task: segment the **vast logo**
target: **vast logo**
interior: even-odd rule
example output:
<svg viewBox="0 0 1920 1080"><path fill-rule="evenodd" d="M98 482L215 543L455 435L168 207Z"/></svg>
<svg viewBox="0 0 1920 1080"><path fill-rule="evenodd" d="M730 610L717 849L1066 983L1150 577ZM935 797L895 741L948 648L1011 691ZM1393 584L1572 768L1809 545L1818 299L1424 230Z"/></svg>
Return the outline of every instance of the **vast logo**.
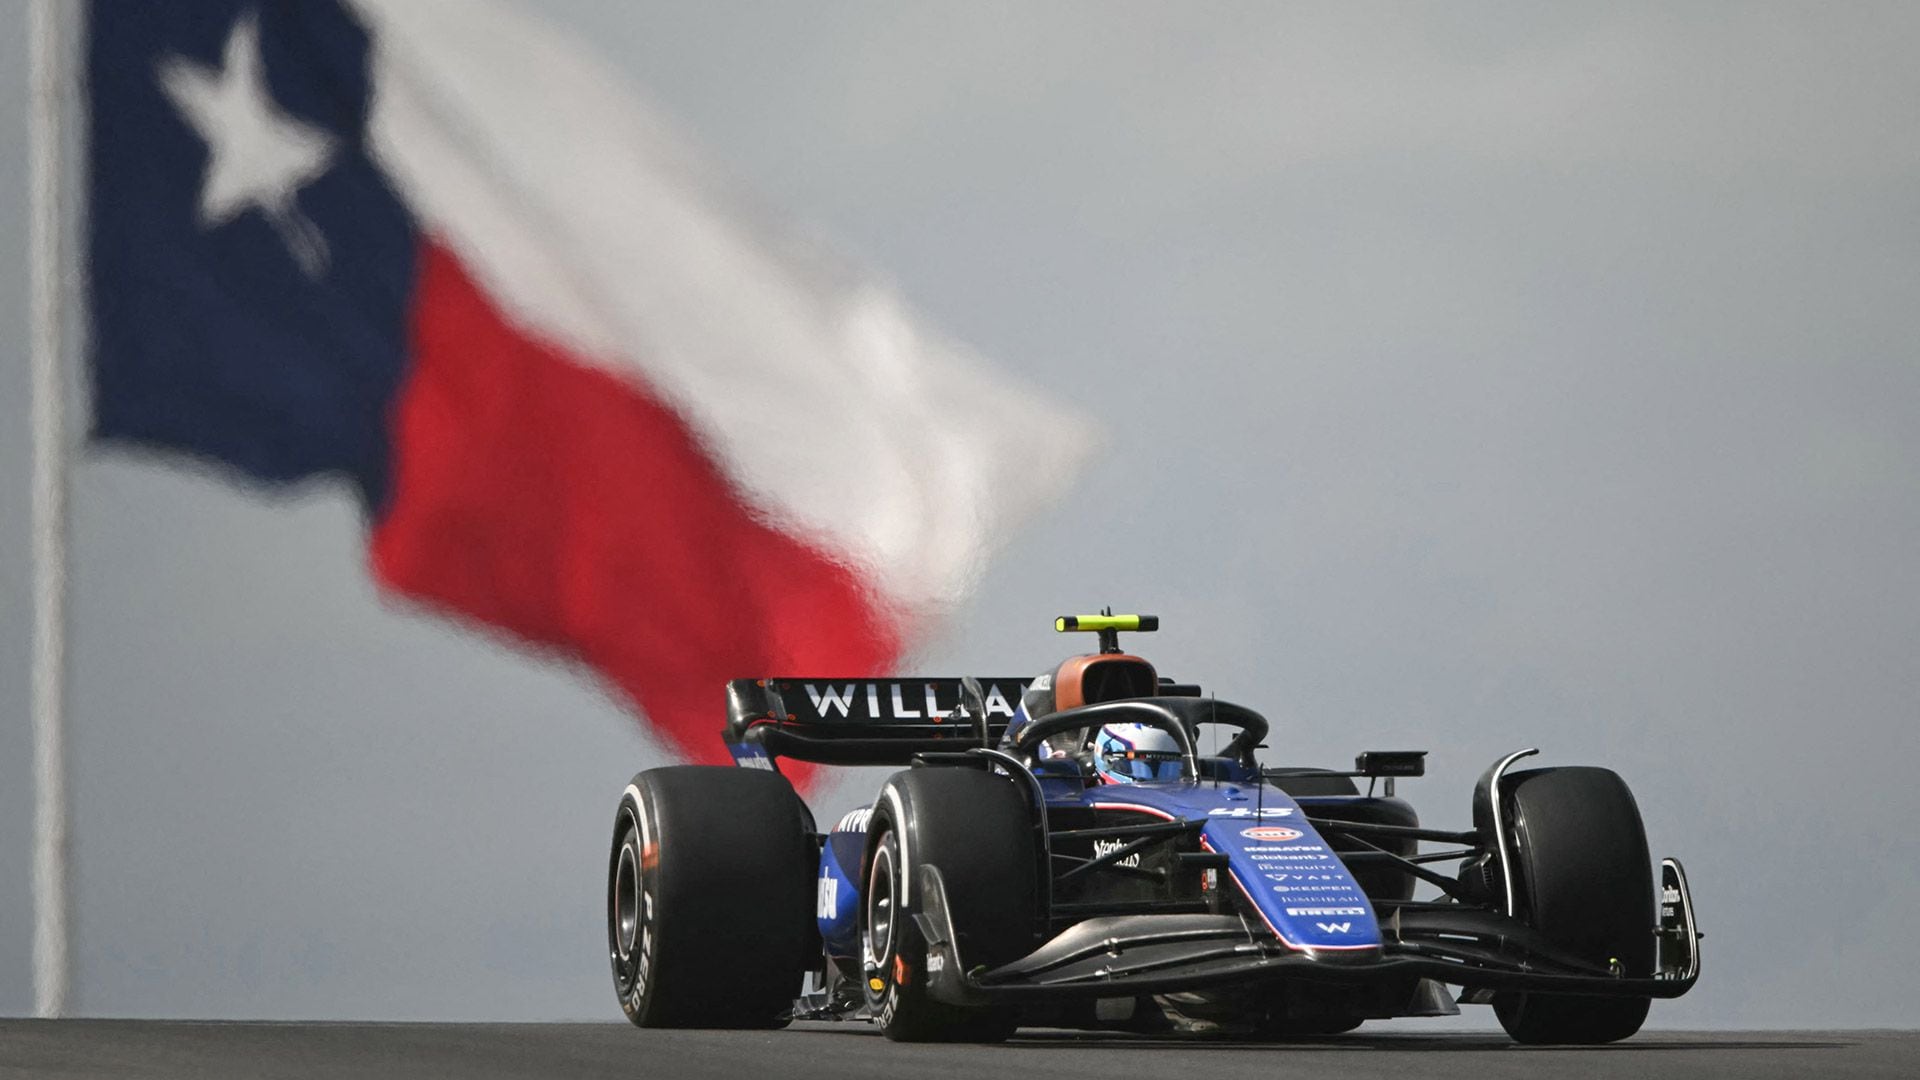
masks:
<svg viewBox="0 0 1920 1080"><path fill-rule="evenodd" d="M1301 838L1304 834L1298 830L1280 826L1262 826L1251 827L1241 830L1241 835L1246 838L1258 841L1276 843L1289 841Z"/></svg>

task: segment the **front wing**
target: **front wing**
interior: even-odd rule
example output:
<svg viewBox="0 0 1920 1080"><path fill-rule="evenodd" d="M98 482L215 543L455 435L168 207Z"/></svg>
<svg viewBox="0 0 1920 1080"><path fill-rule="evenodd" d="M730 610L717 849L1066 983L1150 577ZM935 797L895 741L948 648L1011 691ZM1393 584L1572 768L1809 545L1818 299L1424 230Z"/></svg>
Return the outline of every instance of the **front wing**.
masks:
<svg viewBox="0 0 1920 1080"><path fill-rule="evenodd" d="M1700 975L1699 933L1683 868L1670 858L1662 866L1662 900L1655 977L1629 978L1563 953L1516 920L1491 912L1454 905L1409 906L1382 920L1385 941L1378 951L1334 952L1294 949L1236 915L1142 915L1093 918L1068 928L1024 958L998 967L969 969L958 949L939 868L918 868L919 910L913 915L928 944L927 983L931 996L955 1004L1106 997L1179 991L1226 984L1294 979L1338 983L1364 983L1423 978L1465 988L1465 1000L1483 1000L1485 994L1502 990L1606 996L1673 998L1690 991Z"/></svg>

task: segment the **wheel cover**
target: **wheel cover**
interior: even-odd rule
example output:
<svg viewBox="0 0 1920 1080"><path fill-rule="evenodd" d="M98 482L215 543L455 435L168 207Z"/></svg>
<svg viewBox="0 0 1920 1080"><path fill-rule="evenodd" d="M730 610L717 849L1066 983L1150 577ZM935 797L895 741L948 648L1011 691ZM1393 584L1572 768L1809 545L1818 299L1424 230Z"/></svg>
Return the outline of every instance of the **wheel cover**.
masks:
<svg viewBox="0 0 1920 1080"><path fill-rule="evenodd" d="M649 890L647 858L649 836L643 816L627 810L623 841L614 859L609 886L608 917L609 954L617 992L624 1003L630 998L642 995L646 992L650 963L649 951L655 931L655 901Z"/></svg>
<svg viewBox="0 0 1920 1080"><path fill-rule="evenodd" d="M898 908L895 881L896 870L891 837L886 837L877 850L869 876L866 903L866 925L864 934L867 965L870 971L884 973L896 946Z"/></svg>
<svg viewBox="0 0 1920 1080"><path fill-rule="evenodd" d="M622 844L615 873L615 893L614 902L615 916L614 941L617 957L623 964L630 963L638 937L641 910L639 869L631 841Z"/></svg>

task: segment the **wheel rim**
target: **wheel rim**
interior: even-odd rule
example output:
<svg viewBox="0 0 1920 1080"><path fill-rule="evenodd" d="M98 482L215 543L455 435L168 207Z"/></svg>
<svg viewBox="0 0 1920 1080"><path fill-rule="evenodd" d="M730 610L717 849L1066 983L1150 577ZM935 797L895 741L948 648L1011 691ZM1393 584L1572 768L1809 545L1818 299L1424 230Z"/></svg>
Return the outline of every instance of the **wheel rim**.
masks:
<svg viewBox="0 0 1920 1080"><path fill-rule="evenodd" d="M615 874L615 945L617 957L624 966L631 963L639 931L641 903L638 860L634 857L633 840L629 839L621 848Z"/></svg>
<svg viewBox="0 0 1920 1080"><path fill-rule="evenodd" d="M650 847L644 817L627 808L625 833L612 861L608 898L608 923L609 953L616 989L623 1002L645 990L648 975L651 923L656 919L647 879L650 870L646 853Z"/></svg>
<svg viewBox="0 0 1920 1080"><path fill-rule="evenodd" d="M868 883L866 911L866 940L868 965L875 971L884 971L887 959L893 955L897 916L897 899L895 887L895 870L891 844L884 841L876 852Z"/></svg>

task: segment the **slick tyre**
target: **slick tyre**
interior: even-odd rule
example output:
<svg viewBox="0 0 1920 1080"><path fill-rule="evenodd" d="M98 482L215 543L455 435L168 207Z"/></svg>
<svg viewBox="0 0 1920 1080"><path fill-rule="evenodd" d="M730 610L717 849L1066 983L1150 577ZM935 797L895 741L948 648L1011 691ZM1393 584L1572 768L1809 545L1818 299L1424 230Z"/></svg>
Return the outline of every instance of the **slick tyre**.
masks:
<svg viewBox="0 0 1920 1080"><path fill-rule="evenodd" d="M607 889L609 948L617 997L628 1019L642 1027L770 1028L785 1026L817 938L812 919L814 846L809 836L807 809L786 779L775 773L727 767L680 766L649 770L636 776L623 795L616 815Z"/></svg>
<svg viewBox="0 0 1920 1080"><path fill-rule="evenodd" d="M888 1039L907 1042L998 1042L1013 1034L1018 1016L1009 1007L960 1007L936 1000L928 993L928 945L912 915L919 910L915 873L923 865L937 866L943 879L961 961L969 969L997 966L1025 955L1031 948L1038 893L1032 811L1025 793L1012 779L973 769L934 767L897 773L882 790L870 827L861 923L864 975L869 1006Z"/></svg>
<svg viewBox="0 0 1920 1080"><path fill-rule="evenodd" d="M1515 881L1517 914L1560 947L1596 965L1616 965L1626 977L1650 978L1655 958L1653 881L1649 851L1636 802L1620 776L1603 768L1570 767L1510 773L1506 784L1516 849ZM1504 992L1494 994L1493 1007L1503 1028L1518 1042L1532 1044L1600 1044L1625 1038L1637 1032L1648 1014L1649 999Z"/></svg>

